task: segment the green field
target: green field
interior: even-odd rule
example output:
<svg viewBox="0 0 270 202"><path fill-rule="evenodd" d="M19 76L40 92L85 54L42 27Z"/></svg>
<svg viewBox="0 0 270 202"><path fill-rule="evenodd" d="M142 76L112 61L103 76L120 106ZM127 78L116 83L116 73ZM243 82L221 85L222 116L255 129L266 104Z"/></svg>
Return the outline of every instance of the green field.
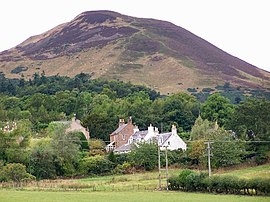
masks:
<svg viewBox="0 0 270 202"><path fill-rule="evenodd" d="M258 201L263 202L270 202L270 197L254 197L246 196L224 195L216 195L178 192L119 192L49 192L27 191L20 191L0 190L0 201L3 202L63 202L61 201L70 202L82 202L86 201L101 202L115 202L113 201L122 202L147 202L151 201L158 202L164 202L168 201L173 202L179 201L184 202L234 202L254 202Z"/></svg>
<svg viewBox="0 0 270 202"><path fill-rule="evenodd" d="M117 191L154 191L158 189L158 172L156 171L154 172L148 172L132 174L124 175L119 175L101 176L78 179L54 180L47 180L36 182L31 183L23 186L24 190L28 190L30 191L35 190L58 191L104 191L108 192ZM214 172L214 175L227 175L236 176L242 178L252 178L256 177L267 178L270 180L270 164L259 166L246 168L237 170L223 171ZM181 169L169 169L169 176L178 175ZM162 188L165 189L166 187L166 181L165 174L163 171L162 176ZM10 184L4 188L13 188L13 184Z"/></svg>
<svg viewBox="0 0 270 202"><path fill-rule="evenodd" d="M84 201L104 201L109 202L118 201L138 201L142 202L147 201L163 202L169 201L171 202L176 201L191 202L195 201L214 202L228 202L251 202L255 201L266 202L270 202L270 197L241 196L237 195L227 195L180 192L175 192L157 191L158 185L158 172L147 172L143 173L124 175L106 176L85 178L81 179L57 180L46 180L33 183L20 189L13 189L12 187L0 189L0 202L22 202L50 201L57 202L63 201L67 202ZM270 164L260 166L247 168L230 171L222 171L214 172L215 175L231 175L239 177L248 178L261 177L270 179ZM176 175L181 171L178 169L169 169L169 175ZM165 188L166 183L164 174L163 172L162 187Z"/></svg>
<svg viewBox="0 0 270 202"><path fill-rule="evenodd" d="M228 171L222 174L224 174L234 176L235 176L243 178L249 178L247 179L254 178L269 178L270 181L270 164L267 164L263 165L254 167L250 167L242 169L232 170L234 171Z"/></svg>
<svg viewBox="0 0 270 202"><path fill-rule="evenodd" d="M158 172L147 172L145 173L141 173L125 175L106 176L98 177L94 177L68 181L68 183L81 184L86 184L90 186L94 186L95 190L106 191L112 191L117 190L121 191L135 190L133 191L146 190L154 190L158 188ZM221 171L215 172L214 171L214 175L227 175L236 176L242 178L257 178L255 177L268 178L270 181L270 164L263 165L254 167L250 167L237 170L233 170L220 172ZM170 169L169 172L169 176L174 175L178 175L180 171L179 169ZM163 172L162 179L162 187L165 188L166 184L165 178L165 174Z"/></svg>

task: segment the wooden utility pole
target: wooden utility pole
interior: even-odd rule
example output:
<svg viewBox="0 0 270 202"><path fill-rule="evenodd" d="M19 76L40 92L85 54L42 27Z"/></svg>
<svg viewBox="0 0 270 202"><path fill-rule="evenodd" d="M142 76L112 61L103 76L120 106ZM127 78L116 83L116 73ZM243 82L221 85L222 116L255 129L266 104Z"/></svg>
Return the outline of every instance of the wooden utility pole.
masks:
<svg viewBox="0 0 270 202"><path fill-rule="evenodd" d="M204 143L207 144L207 149L208 163L208 168L209 178L211 175L211 149L210 144L214 143L209 141Z"/></svg>
<svg viewBox="0 0 270 202"><path fill-rule="evenodd" d="M163 169L161 169L161 165L160 161L161 155L160 156L161 150L161 146L158 146L158 163L159 175L158 179L159 177L159 190L162 190L161 181L161 170L165 170ZM168 146L164 146L165 148L165 152L166 168L166 189L168 192L168 157L167 150Z"/></svg>
<svg viewBox="0 0 270 202"><path fill-rule="evenodd" d="M165 146L165 152L166 166L166 189L168 192L168 162L167 149L168 146Z"/></svg>
<svg viewBox="0 0 270 202"><path fill-rule="evenodd" d="M160 146L158 146L158 163L159 177L159 190L161 190L161 169L160 156Z"/></svg>

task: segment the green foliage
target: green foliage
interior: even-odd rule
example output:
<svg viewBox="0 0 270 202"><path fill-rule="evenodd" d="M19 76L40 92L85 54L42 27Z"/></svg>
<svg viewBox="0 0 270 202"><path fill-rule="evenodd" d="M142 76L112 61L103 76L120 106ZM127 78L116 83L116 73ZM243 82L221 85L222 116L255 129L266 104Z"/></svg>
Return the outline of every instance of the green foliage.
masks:
<svg viewBox="0 0 270 202"><path fill-rule="evenodd" d="M148 171L155 169L157 167L158 161L157 163L158 157L157 151L157 146L158 145L154 144L143 143L141 144L133 150L131 152L129 155L130 161L138 168L142 168Z"/></svg>
<svg viewBox="0 0 270 202"><path fill-rule="evenodd" d="M96 156L87 157L82 160L82 165L81 170L83 174L90 175L101 175L108 174L112 171L113 165L113 163L107 159L106 160L105 156L96 155Z"/></svg>
<svg viewBox="0 0 270 202"><path fill-rule="evenodd" d="M227 127L229 127L235 131L237 136L243 138L245 138L246 135L250 137L247 138L254 138L258 140L268 140L269 135L270 131L270 101L265 99L249 99L237 106Z"/></svg>
<svg viewBox="0 0 270 202"><path fill-rule="evenodd" d="M29 147L29 142L32 135L31 128L31 124L30 122L26 120L22 120L22 121L17 122L16 126L13 131L7 132L3 132L1 129L0 134L0 160L3 160L4 162L15 163L20 163L27 164L29 159L29 153L27 149L28 145ZM10 126L16 123L9 123Z"/></svg>
<svg viewBox="0 0 270 202"><path fill-rule="evenodd" d="M176 94L169 97L164 100L163 110L162 113L164 118L161 121L164 123L168 123L164 126L163 126L165 130L170 130L171 124L176 123L178 127L182 127L184 131L190 131L192 126L194 123L196 118L199 114L199 104L195 97L183 93L181 94Z"/></svg>
<svg viewBox="0 0 270 202"><path fill-rule="evenodd" d="M226 98L217 93L215 93L208 97L208 98L204 104L203 103L202 108L201 115L203 119L207 119L210 121L217 121L220 126L223 126L233 112L233 105L231 104L230 103L229 99Z"/></svg>
<svg viewBox="0 0 270 202"><path fill-rule="evenodd" d="M54 151L56 167L57 167L56 171L58 175L72 176L76 174L76 169L78 165L79 156L80 152L80 141L78 137L72 135L72 133L67 133L66 134L65 129L64 127L62 128L58 128L58 129L54 131L52 138L51 146L53 151Z"/></svg>
<svg viewBox="0 0 270 202"><path fill-rule="evenodd" d="M48 178L54 178L57 176L73 176L77 174L77 168L79 167L79 163L81 154L81 143L80 138L72 133L66 133L64 125L58 124L51 124L49 130L49 134L50 138L41 139L36 142L32 147L30 159L30 166L29 170L39 179Z"/></svg>
<svg viewBox="0 0 270 202"><path fill-rule="evenodd" d="M235 132L237 137L243 140L254 141L256 142L251 142L246 149L250 152L249 157L255 156L256 160L259 164L266 162L268 158L266 153L270 151L270 144L266 141L270 141L270 101L265 99L248 99L244 102L243 102L236 107L235 111L232 115L226 127L231 129Z"/></svg>
<svg viewBox="0 0 270 202"><path fill-rule="evenodd" d="M209 122L208 120L204 120L199 116L195 122L194 126L192 128L191 135L191 139L196 141L191 143L191 150L189 151L189 155L192 159L194 164L199 164L203 163L206 164L205 157L204 158L206 151L204 142L209 140L213 142L212 147L212 152L213 156L211 158L211 164L213 168L225 167L241 163L243 157L246 153L245 149L244 144L239 141L234 139L233 135L230 131L226 131L224 128L220 128L217 123Z"/></svg>
<svg viewBox="0 0 270 202"><path fill-rule="evenodd" d="M116 163L116 157L114 153L115 152L110 152L108 156L108 160L114 163Z"/></svg>
<svg viewBox="0 0 270 202"><path fill-rule="evenodd" d="M89 145L87 140L85 136L82 132L71 132L69 133L72 137L73 136L77 139L79 139L80 143L80 150L83 151L89 151Z"/></svg>
<svg viewBox="0 0 270 202"><path fill-rule="evenodd" d="M12 163L10 164L6 164L8 165L4 166L0 172L0 181L13 181L18 183L19 182L26 180L35 180L35 177L30 174L26 172L26 168L25 165L18 163Z"/></svg>
<svg viewBox="0 0 270 202"><path fill-rule="evenodd" d="M132 166L129 162L125 162L122 164L118 164L114 170L113 169L113 173L118 174L131 174L133 171Z"/></svg>
<svg viewBox="0 0 270 202"><path fill-rule="evenodd" d="M30 173L34 175L38 179L52 179L56 178L56 172L55 157L54 152L51 146L51 141L53 140L48 138L44 138L37 141L32 148L31 152L30 161L30 165L29 169Z"/></svg>
<svg viewBox="0 0 270 202"><path fill-rule="evenodd" d="M270 193L270 181L267 179L256 178L252 179L240 179L236 177L232 176L215 176L208 178L207 174L203 173L196 173L191 170L182 170L179 176L174 176L169 178L169 186L171 190L195 191L211 192L214 193L238 194L257 195L266 195Z"/></svg>
<svg viewBox="0 0 270 202"><path fill-rule="evenodd" d="M191 138L191 140L199 140L203 139L204 140L208 139L212 136L211 133L213 132L214 128L214 124L210 122L207 119L203 120L200 115L196 120L191 130L190 136Z"/></svg>
<svg viewBox="0 0 270 202"><path fill-rule="evenodd" d="M5 126L6 122L16 121L18 127L8 134L0 130L0 161L5 165L9 163L21 163L27 166L27 170L39 179L48 178L55 178L59 176L71 176L80 174L82 159L87 156L104 155L105 142L109 140L109 134L117 128L119 118L132 116L132 121L142 129L146 129L151 124L155 125L162 131L170 131L172 123L176 124L181 137L193 141L185 154L168 151L169 164L185 164L189 163L201 166L206 164L204 140L214 140L213 149L212 166L216 168L234 165L245 159L254 157L254 161L260 164L268 161L270 148L268 143L270 135L269 111L270 107L269 100L261 99L249 99L237 105L233 105L225 98L218 94L211 95L201 108L201 116L196 120L199 115L200 108L198 100L193 96L183 93L160 97L159 93L145 87L117 81L91 80L89 75L82 73L72 78L56 76L47 77L44 72L40 75L36 73L32 80L26 81L23 77L19 79L7 79L0 73L0 124L1 128ZM112 168L117 168L120 172L128 172L129 168L127 164L148 170L156 169L157 163L157 152L154 145L136 148L131 154L119 155L110 154L107 159ZM99 140L90 141L89 147L85 138L81 133L75 134L65 134L65 120L69 119L75 115L80 119L83 126L89 128L91 137ZM42 137L50 137L46 140L42 139L32 146L29 145L31 138L40 138ZM245 147L238 140L256 141ZM222 87L229 91L233 87L227 84ZM217 123L227 129L235 132L230 132L218 127ZM208 93L213 90L205 88L202 93ZM54 122L60 120L64 123L59 125ZM237 103L244 99L240 96ZM90 148L90 153L83 152ZM162 159L161 164L166 164ZM195 174L191 179L196 178Z"/></svg>
<svg viewBox="0 0 270 202"><path fill-rule="evenodd" d="M105 146L106 146L104 141L100 139L90 139L89 144L90 149L90 153L88 153L92 156L99 155L103 155L105 152Z"/></svg>

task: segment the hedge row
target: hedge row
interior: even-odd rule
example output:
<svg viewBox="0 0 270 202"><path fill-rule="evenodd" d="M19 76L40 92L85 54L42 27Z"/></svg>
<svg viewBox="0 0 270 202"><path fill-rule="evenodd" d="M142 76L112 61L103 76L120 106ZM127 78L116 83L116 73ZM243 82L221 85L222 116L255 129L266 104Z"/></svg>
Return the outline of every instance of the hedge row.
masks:
<svg viewBox="0 0 270 202"><path fill-rule="evenodd" d="M169 177L169 189L174 190L191 191L193 192L197 191L204 192L221 193L232 194L255 195L270 195L270 180L268 179L257 178L251 179L242 179L232 176L214 176L209 178L206 173L197 173L191 170L182 170L179 176Z"/></svg>

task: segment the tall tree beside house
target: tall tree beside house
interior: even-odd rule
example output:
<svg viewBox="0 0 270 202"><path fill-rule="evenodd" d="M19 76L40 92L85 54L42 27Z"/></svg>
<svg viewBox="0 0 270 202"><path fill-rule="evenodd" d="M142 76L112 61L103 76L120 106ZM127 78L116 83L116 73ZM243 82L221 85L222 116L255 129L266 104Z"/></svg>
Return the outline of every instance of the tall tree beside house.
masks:
<svg viewBox="0 0 270 202"><path fill-rule="evenodd" d="M92 108L92 104L93 96L91 93L86 92L82 92L78 94L76 101L75 109L76 113L76 117L79 119L81 119L87 115L88 114L89 114Z"/></svg>
<svg viewBox="0 0 270 202"><path fill-rule="evenodd" d="M234 109L234 107L231 103L230 105L230 100L222 96L218 93L215 93L208 97L208 98L205 103L202 104L201 111L201 115L203 119L207 119L210 121L217 121L220 126L223 126L232 114Z"/></svg>
<svg viewBox="0 0 270 202"><path fill-rule="evenodd" d="M78 166L78 163L80 159L80 139L76 136L71 135L70 133L66 133L65 128L66 127L57 127L53 132L51 144L51 147L54 153L54 156L55 160L54 160L56 167L56 171L57 175L62 176L72 176L76 174L76 170Z"/></svg>
<svg viewBox="0 0 270 202"><path fill-rule="evenodd" d="M38 180L43 179L53 179L57 177L56 169L55 156L53 148L51 147L51 143L52 139L50 138L42 138L33 144L31 148L30 161L28 169L30 173L34 175Z"/></svg>
<svg viewBox="0 0 270 202"><path fill-rule="evenodd" d="M195 164L201 164L206 166L207 161L206 156L207 152L205 143L209 141L214 143L211 144L212 149L211 150L213 155L211 158L211 163L212 167L216 168L229 166L239 164L246 153L245 149L244 144L234 139L233 135L231 131L227 131L223 128L219 127L216 122L209 122L208 120L204 120L200 117L198 117L191 131L191 137L193 141L191 144L191 150L189 151L189 155Z"/></svg>
<svg viewBox="0 0 270 202"><path fill-rule="evenodd" d="M199 114L199 104L197 99L193 96L183 93L179 93L181 94L176 94L166 98L164 101L163 112L163 119L161 120L164 124L163 126L165 131L170 129L171 125L175 123L178 125L176 126L183 128L184 131L190 131L195 121Z"/></svg>
<svg viewBox="0 0 270 202"><path fill-rule="evenodd" d="M116 101L111 100L107 95L103 94L99 94L94 97L92 102L91 109L89 113L83 120L84 126L88 127L92 138L101 139L105 141L109 141L109 135L114 129L116 122L117 124L119 113L120 103Z"/></svg>
<svg viewBox="0 0 270 202"><path fill-rule="evenodd" d="M255 156L257 162L262 163L266 162L269 157L268 154L270 150L269 141L270 143L270 101L266 99L248 99L237 106L235 111L232 115L226 127L231 129L235 132L237 137L243 140L255 141L248 144L247 150L250 152L249 157Z"/></svg>
<svg viewBox="0 0 270 202"><path fill-rule="evenodd" d="M152 102L150 99L149 95L144 92L139 92L131 95L126 98L129 107L126 108L127 110L126 114L129 116L132 116L132 118L135 122L137 126L138 125L143 128L147 128L148 127L150 123L154 122L156 121L152 119L155 117L150 116L153 114L152 107Z"/></svg>
<svg viewBox="0 0 270 202"><path fill-rule="evenodd" d="M199 140L204 139L204 140L210 137L211 136L210 134L213 130L214 129L214 125L213 122L209 122L207 119L203 120L200 115L196 120L192 128L190 135L191 140Z"/></svg>

